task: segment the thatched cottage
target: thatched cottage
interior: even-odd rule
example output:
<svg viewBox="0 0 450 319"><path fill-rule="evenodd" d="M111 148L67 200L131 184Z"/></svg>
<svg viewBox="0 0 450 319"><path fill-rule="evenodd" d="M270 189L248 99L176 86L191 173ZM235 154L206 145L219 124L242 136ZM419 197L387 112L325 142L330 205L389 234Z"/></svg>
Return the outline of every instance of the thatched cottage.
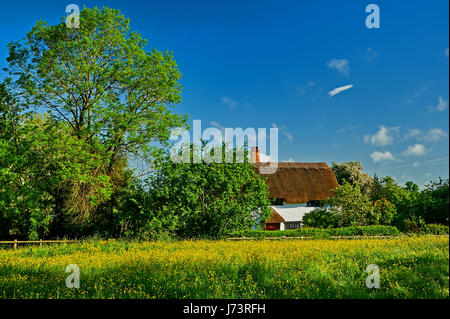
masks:
<svg viewBox="0 0 450 319"><path fill-rule="evenodd" d="M333 189L339 186L334 173L330 167L325 163L279 162L277 171L273 174L263 175L260 172L260 168L269 163L259 162L259 151L257 147L253 149L253 159L258 173L267 177L266 183L268 184L270 191L270 197L273 203L271 218L262 224L265 230L275 230L296 229L301 227L303 216L319 206L321 201L325 200L333 195Z"/></svg>

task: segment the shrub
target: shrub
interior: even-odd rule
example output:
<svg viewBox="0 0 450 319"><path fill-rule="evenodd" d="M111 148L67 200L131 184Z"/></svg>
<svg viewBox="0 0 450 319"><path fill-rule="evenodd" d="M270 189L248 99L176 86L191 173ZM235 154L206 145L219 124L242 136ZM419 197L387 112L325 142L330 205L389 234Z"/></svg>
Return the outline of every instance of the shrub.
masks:
<svg viewBox="0 0 450 319"><path fill-rule="evenodd" d="M368 195L361 193L360 187L357 185L352 185L348 183L344 183L343 185L333 190L335 194L334 196L328 199L327 204L332 208L330 208L335 214L339 216L338 221L340 227L369 225L374 223L373 206Z"/></svg>
<svg viewBox="0 0 450 319"><path fill-rule="evenodd" d="M421 233L427 234L442 235L449 234L449 226L445 225L433 224L427 224L418 231Z"/></svg>
<svg viewBox="0 0 450 319"><path fill-rule="evenodd" d="M396 227L392 226L375 225L373 226L356 226L336 228L327 228L329 229L307 227L295 230L275 231L264 231L248 230L237 232L230 234L230 237L247 237L258 238L291 237L302 237L323 238L327 238L331 236L393 236L401 234Z"/></svg>
<svg viewBox="0 0 450 319"><path fill-rule="evenodd" d="M400 233L396 227L392 226L376 225L370 226L355 226L338 228L330 229L332 236L388 236L399 235Z"/></svg>
<svg viewBox="0 0 450 319"><path fill-rule="evenodd" d="M384 198L376 201L375 200L373 214L377 223L383 225L391 225L397 213L396 206Z"/></svg>
<svg viewBox="0 0 450 319"><path fill-rule="evenodd" d="M262 238L285 237L304 237L325 238L329 236L329 235L326 229L314 228L306 228L308 227L294 230L290 230L278 231L280 230L272 231L248 230L237 232L230 234L230 237L243 237Z"/></svg>
<svg viewBox="0 0 450 319"><path fill-rule="evenodd" d="M315 209L308 213L304 216L302 221L304 225L308 227L325 228L332 228L338 226L338 216L332 211L328 209L324 208Z"/></svg>

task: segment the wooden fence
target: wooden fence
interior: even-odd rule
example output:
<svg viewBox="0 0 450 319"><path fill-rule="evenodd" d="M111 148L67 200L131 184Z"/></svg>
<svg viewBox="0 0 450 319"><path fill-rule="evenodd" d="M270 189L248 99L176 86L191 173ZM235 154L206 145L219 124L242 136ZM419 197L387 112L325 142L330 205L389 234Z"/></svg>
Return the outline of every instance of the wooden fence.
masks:
<svg viewBox="0 0 450 319"><path fill-rule="evenodd" d="M14 240L12 241L0 241L0 245L3 244L9 245L13 245L14 249L17 249L18 245L21 244L39 244L39 246L42 246L43 244L54 243L67 243L76 242L73 240L48 240L28 241L22 241Z"/></svg>

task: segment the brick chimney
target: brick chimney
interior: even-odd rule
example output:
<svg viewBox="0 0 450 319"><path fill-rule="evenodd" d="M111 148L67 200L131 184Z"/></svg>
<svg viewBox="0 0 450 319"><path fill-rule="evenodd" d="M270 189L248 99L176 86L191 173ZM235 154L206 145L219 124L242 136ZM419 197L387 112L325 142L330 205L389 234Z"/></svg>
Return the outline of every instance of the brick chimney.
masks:
<svg viewBox="0 0 450 319"><path fill-rule="evenodd" d="M259 148L257 147L253 147L252 149L252 153L253 163L259 163L260 161L260 155Z"/></svg>

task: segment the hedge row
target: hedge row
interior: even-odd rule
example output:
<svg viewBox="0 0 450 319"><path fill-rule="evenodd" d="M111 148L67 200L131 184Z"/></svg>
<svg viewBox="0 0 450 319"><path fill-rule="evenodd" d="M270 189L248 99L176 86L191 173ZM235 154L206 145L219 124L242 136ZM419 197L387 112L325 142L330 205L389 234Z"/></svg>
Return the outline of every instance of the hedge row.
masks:
<svg viewBox="0 0 450 319"><path fill-rule="evenodd" d="M417 232L427 234L442 235L449 234L449 226L444 225L432 224L428 224L424 226Z"/></svg>
<svg viewBox="0 0 450 319"><path fill-rule="evenodd" d="M237 232L229 235L231 237L252 237L256 238L279 237L302 237L325 238L332 236L393 236L401 234L395 226L387 226L375 225L373 226L357 226L337 228L322 229L320 228L311 228L307 227L295 230L273 231L267 231L249 230Z"/></svg>

